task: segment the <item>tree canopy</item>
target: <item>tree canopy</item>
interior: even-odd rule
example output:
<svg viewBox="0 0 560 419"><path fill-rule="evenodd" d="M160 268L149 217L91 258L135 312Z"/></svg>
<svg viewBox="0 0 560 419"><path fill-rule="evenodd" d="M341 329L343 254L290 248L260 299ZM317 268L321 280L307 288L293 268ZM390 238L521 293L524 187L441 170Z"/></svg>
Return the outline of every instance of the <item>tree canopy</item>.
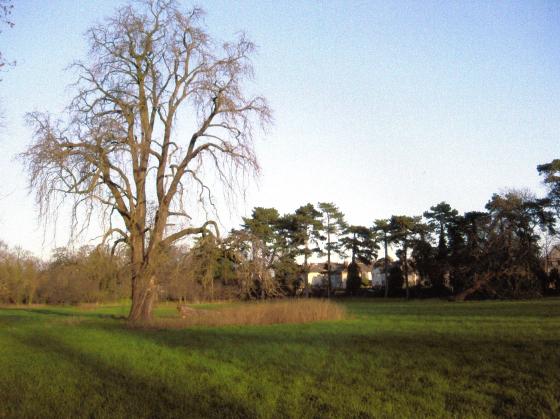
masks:
<svg viewBox="0 0 560 419"><path fill-rule="evenodd" d="M211 218L199 225L192 225L189 205L213 206L214 198L211 188L214 179L221 181L226 190L235 191L243 174L256 174L259 168L252 143L255 130L265 126L271 121L271 112L264 97L246 94L246 83L253 75L251 58L256 46L242 34L235 40L221 44L210 36L202 23L203 11L197 7L186 11L174 0L144 0L123 7L87 32L89 59L72 64L79 76L73 87L75 94L69 105L67 114L57 118L49 113L32 112L26 117L34 132L34 141L21 156L29 171L30 186L36 191L36 199L43 215L56 211L61 200L71 197L73 219L76 224L100 213L109 226L103 238L130 248L133 302L129 318L133 320L150 319L158 281L156 274L161 252L171 244L189 235L200 233L217 224ZM179 120L184 120L191 133L177 129Z"/></svg>

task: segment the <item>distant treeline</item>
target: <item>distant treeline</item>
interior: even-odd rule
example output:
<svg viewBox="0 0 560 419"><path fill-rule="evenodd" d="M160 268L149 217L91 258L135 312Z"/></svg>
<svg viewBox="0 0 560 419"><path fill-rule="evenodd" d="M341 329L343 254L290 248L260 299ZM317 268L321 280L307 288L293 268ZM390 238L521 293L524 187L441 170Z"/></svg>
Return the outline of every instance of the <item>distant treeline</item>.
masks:
<svg viewBox="0 0 560 419"><path fill-rule="evenodd" d="M328 295L337 290L331 289L332 258L350 258L344 293L393 296L472 298L526 298L558 293L560 289L559 261L560 247L556 248L556 226L560 205L560 160L537 167L549 188L548 197L538 198L529 191L513 190L493 195L482 212L474 211L461 214L445 202L434 205L420 216L395 215L388 218L375 220L370 226L349 225L336 205L325 202L301 206L292 213L281 215L276 208L256 207L239 228L221 238L209 233L203 234L188 246L167 248L156 274L159 278L158 295L160 299L200 301L218 299L250 299L308 295ZM91 303L117 300L130 297L130 256L124 252L113 254L107 247L83 247L76 251L65 248L56 249L50 261L44 263L28 252L0 244L0 303L26 304L35 303ZM326 281L320 286L311 287L308 278L311 257L324 259ZM375 263L387 279L377 290L362 279L363 269L357 269L358 263L371 267ZM421 280L409 287L408 277L412 273ZM391 248L397 258L393 261L388 253Z"/></svg>
<svg viewBox="0 0 560 419"><path fill-rule="evenodd" d="M421 216L396 215L389 218L376 220L371 226L348 225L339 209L331 203L308 204L297 209L294 213L281 215L273 208L255 208L239 230L232 231L226 241L238 257L253 262L253 282L257 284L251 291L257 296L274 296L309 289L306 283L309 257L326 257L327 261L335 254L341 258L352 258L347 270L346 293L394 296L442 296L464 299L468 297L515 298L535 297L557 292L560 288L557 266L550 256L555 240L556 212L551 198L538 199L527 191L511 190L500 194L494 194L486 205L486 211L460 214L444 201L433 206ZM388 284L375 293L365 292L361 269L357 269L357 262L370 265L381 256L377 263L388 279ZM415 286L409 288L409 275L413 272L419 279ZM393 263L386 252L392 248L397 258ZM295 263L298 256L303 258L304 264ZM326 281L326 295L331 291Z"/></svg>

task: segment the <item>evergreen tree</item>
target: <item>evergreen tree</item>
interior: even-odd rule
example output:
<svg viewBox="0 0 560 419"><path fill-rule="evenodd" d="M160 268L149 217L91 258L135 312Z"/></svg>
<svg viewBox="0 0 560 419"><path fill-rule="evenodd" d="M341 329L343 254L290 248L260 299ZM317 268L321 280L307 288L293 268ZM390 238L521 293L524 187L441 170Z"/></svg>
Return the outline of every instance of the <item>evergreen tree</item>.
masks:
<svg viewBox="0 0 560 419"><path fill-rule="evenodd" d="M439 237L438 242L438 255L441 260L445 260L448 255L448 241L446 237L449 227L458 215L458 211L454 209L447 203L444 201L434 206L430 207L430 211L424 212L424 217L428 219L428 223L437 231Z"/></svg>
<svg viewBox="0 0 560 419"><path fill-rule="evenodd" d="M543 182L548 188L548 198L550 201L550 203L556 211L557 215L560 215L560 159L554 159L549 163L538 165L537 168L539 175L544 176Z"/></svg>
<svg viewBox="0 0 560 419"><path fill-rule="evenodd" d="M374 222L374 230L380 237L383 242L384 248L384 264L385 286L385 298L389 297L389 280L388 257L388 246L391 241L391 229L390 220L386 219L379 219Z"/></svg>
<svg viewBox="0 0 560 419"><path fill-rule="evenodd" d="M357 261L366 264L371 264L377 256L377 251L379 247L376 241L376 237L374 231L364 226L357 226L354 225L346 227L344 231L344 236L339 240L343 248L351 253L352 263Z"/></svg>
<svg viewBox="0 0 560 419"><path fill-rule="evenodd" d="M408 250L410 249L417 232L418 225L420 222L420 217L400 216L392 216L390 221L391 233L391 241L401 246L403 265L404 279L406 290L406 298L409 299L410 294L409 290L408 271Z"/></svg>
<svg viewBox="0 0 560 419"><path fill-rule="evenodd" d="M330 297L332 284L331 279L332 275L331 256L335 254L340 256L344 256L344 252L341 242L337 239L344 232L346 225L343 214L335 204L326 202L318 202L318 208L321 214L321 225L319 229L321 240L325 242L324 249L327 255L327 297Z"/></svg>
<svg viewBox="0 0 560 419"><path fill-rule="evenodd" d="M353 225L346 228L344 237L341 238L342 247L351 253L352 260L348 268L348 274L346 286L349 293L354 294L362 285L361 270L357 262L359 262L370 265L377 256L377 251L379 247L377 244L375 234L373 230L363 226L357 226Z"/></svg>
<svg viewBox="0 0 560 419"><path fill-rule="evenodd" d="M319 246L321 224L321 213L310 203L296 209L294 216L294 221L295 241L299 249L299 254L303 255L304 261L302 271L305 283L305 295L309 296L308 272L309 274L308 258L315 254L321 254Z"/></svg>

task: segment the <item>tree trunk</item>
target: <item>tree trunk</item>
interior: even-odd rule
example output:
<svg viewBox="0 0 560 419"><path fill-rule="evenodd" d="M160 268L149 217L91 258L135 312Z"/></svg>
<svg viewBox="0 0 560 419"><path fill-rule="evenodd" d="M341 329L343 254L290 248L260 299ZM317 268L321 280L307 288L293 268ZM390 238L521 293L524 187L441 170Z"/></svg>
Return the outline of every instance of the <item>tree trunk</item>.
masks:
<svg viewBox="0 0 560 419"><path fill-rule="evenodd" d="M327 280L328 278L327 285L327 298L330 298L331 284L331 250L330 245L331 247L330 233L328 233L327 236L328 240L327 257Z"/></svg>
<svg viewBox="0 0 560 419"><path fill-rule="evenodd" d="M385 298L388 298L389 292L389 286L388 265L388 259L387 261L388 255L388 241L386 237L385 236L384 242L384 246L385 258L384 263L385 283Z"/></svg>
<svg viewBox="0 0 560 419"><path fill-rule="evenodd" d="M156 297L156 281L154 275L148 276L144 274L133 279L133 284L134 282L131 308L129 313L128 320L132 322L148 322L152 320L152 313L153 307Z"/></svg>
<svg viewBox="0 0 560 419"><path fill-rule="evenodd" d="M128 317L128 322L146 322L151 320L151 304L146 305L149 296L148 287L150 280L149 276L142 268L142 256L138 256L138 252L133 247L131 250L132 257L131 264L131 306ZM142 255L143 249L140 254Z"/></svg>
<svg viewBox="0 0 560 419"><path fill-rule="evenodd" d="M143 240L138 236L131 247L132 291L131 297L132 301L131 307L128 318L129 322L149 322L152 318L152 311L156 294L156 278L153 273L153 270L149 269L147 261L144 253Z"/></svg>
<svg viewBox="0 0 560 419"><path fill-rule="evenodd" d="M309 272L308 263L308 248L307 239L305 243L304 262L304 273L303 271L304 279L304 297L308 298L310 294L309 289L309 285L308 276Z"/></svg>
<svg viewBox="0 0 560 419"><path fill-rule="evenodd" d="M488 283L489 279L490 279L490 275L488 274L481 276L475 273L475 277L473 285L469 288L456 295L453 299L455 301L463 301L469 296L479 290Z"/></svg>
<svg viewBox="0 0 560 419"><path fill-rule="evenodd" d="M327 263L327 298L330 298L331 284L331 265L330 250L328 250Z"/></svg>
<svg viewBox="0 0 560 419"><path fill-rule="evenodd" d="M408 301L409 297L409 292L408 273L407 253L407 248L405 245L403 249L404 251L404 275L406 291L406 298Z"/></svg>

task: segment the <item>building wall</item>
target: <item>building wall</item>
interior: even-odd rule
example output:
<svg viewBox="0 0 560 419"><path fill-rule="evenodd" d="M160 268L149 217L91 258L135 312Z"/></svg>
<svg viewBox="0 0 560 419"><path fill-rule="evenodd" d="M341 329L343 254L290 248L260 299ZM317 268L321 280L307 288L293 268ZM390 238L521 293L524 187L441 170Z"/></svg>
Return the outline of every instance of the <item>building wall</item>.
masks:
<svg viewBox="0 0 560 419"><path fill-rule="evenodd" d="M548 274L553 269L559 269L560 271L560 250L556 247L550 251L550 252L548 256L547 267L546 265L547 271Z"/></svg>
<svg viewBox="0 0 560 419"><path fill-rule="evenodd" d="M372 274L372 286L375 287L384 287L385 285L386 279L384 271L383 273L383 268L374 268Z"/></svg>
<svg viewBox="0 0 560 419"><path fill-rule="evenodd" d="M385 287L386 279L383 267L377 267L373 269L373 275L372 286L377 287ZM408 272L408 280L409 286L414 286L418 284L419 280L419 275L415 272ZM405 287L404 280L403 282L403 287Z"/></svg>
<svg viewBox="0 0 560 419"><path fill-rule="evenodd" d="M308 275L308 282L310 286L314 286L318 287L323 285L324 277L321 273L317 272L309 272Z"/></svg>
<svg viewBox="0 0 560 419"><path fill-rule="evenodd" d="M326 286L328 278L327 274L316 272L309 272L308 275L308 282L311 286L316 287ZM332 288L345 288L346 284L346 275L344 272L341 277L340 273L333 272L331 275L331 280Z"/></svg>
<svg viewBox="0 0 560 419"><path fill-rule="evenodd" d="M331 272L331 278L332 288L345 289L347 280L347 271L345 270L341 272ZM312 286L318 287L321 286L326 286L327 280L327 275L319 272L308 272L308 283ZM368 281L372 280L371 272L362 272L362 278Z"/></svg>

